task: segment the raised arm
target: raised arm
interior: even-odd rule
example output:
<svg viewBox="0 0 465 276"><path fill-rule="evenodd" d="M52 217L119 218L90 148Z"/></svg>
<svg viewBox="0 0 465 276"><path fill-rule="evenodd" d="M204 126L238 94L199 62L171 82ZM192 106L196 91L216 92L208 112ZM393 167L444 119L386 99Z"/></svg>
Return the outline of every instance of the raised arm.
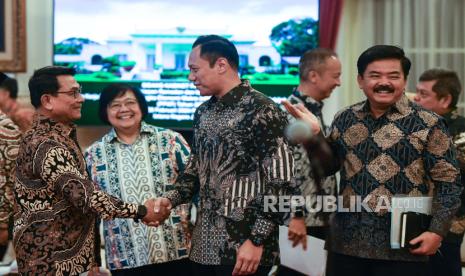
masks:
<svg viewBox="0 0 465 276"><path fill-rule="evenodd" d="M319 122L315 115L313 114L301 104L293 105L286 100L282 102L288 112L298 120L300 120L307 124L310 129L311 137L305 137L294 142L303 144L308 153L309 158L313 168L314 173L316 178L332 175L338 171L341 165L339 160L327 140L322 133L320 127Z"/></svg>

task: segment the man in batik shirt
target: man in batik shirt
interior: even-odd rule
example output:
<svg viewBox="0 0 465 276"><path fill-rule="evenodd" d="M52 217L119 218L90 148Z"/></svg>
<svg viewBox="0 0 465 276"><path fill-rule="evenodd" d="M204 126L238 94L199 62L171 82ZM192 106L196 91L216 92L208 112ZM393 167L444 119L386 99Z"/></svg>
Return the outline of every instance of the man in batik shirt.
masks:
<svg viewBox="0 0 465 276"><path fill-rule="evenodd" d="M300 59L299 64L299 83L287 100L293 104L301 103L308 109L318 118L323 135L327 133L327 127L324 121L322 111L324 99L328 98L336 87L340 86L341 64L335 52L329 49L321 48L317 48L305 52ZM296 183L307 200L306 205L309 210L304 218L293 217L289 223L289 231L288 236L291 238L303 232L305 238L307 234L325 240L328 227L328 220L331 213L318 210L318 203L321 207L321 198L317 199L317 196L335 196L337 191L337 181L334 175L321 178L312 171L319 170L320 163L318 166L312 165L305 149L301 144L292 144L292 148L295 164L295 177ZM287 267L281 266L279 270L279 276L283 276L302 275L302 274ZM299 219L305 219L306 231L296 227ZM288 118L290 122L296 120L288 113Z"/></svg>
<svg viewBox="0 0 465 276"><path fill-rule="evenodd" d="M111 219L115 217L141 219L145 222L156 221L157 217L153 216L153 201L148 201L143 205L126 203L95 188L87 173L85 162L76 138L76 128L72 122L81 117L81 108L84 98L80 93L81 89L74 77L75 69L51 66L36 70L29 82L31 102L37 111L32 128L25 133L20 143L18 156L16 164L14 230L14 243L19 273L23 275L77 275L87 272L97 266L99 247L95 239L97 231L96 218Z"/></svg>
<svg viewBox="0 0 465 276"><path fill-rule="evenodd" d="M459 163L461 171L461 178L462 186L465 182L465 117L458 115L457 104L460 94L462 91L462 86L456 72L444 69L437 68L427 70L420 75L416 93L414 100L423 107L433 111L444 118L447 124L450 134L453 138L454 145L457 149L457 159ZM444 275L457 276L462 275L460 247L463 240L465 229L465 189L461 196L461 206L453 219L451 227L442 242L441 246L436 254L430 257L430 261L432 265L432 271L433 275Z"/></svg>
<svg viewBox="0 0 465 276"><path fill-rule="evenodd" d="M344 276L349 275L428 275L430 269L427 262L428 256L436 252L449 229L451 221L460 204L461 183L455 152L444 120L434 113L408 100L404 93L411 63L401 48L388 45L376 45L361 53L357 63L359 85L368 99L351 106L336 114L327 141L321 136L315 136L310 140L305 142L310 155L319 155L325 164L325 172L332 175L336 170L341 169L340 194L342 198L342 206L347 208L357 197L367 204L359 211L349 212L344 209L338 210L331 219L328 243L328 275ZM388 211L393 195L422 196L432 195L433 206L431 223L429 229L410 241L415 247L403 250L395 250L390 248L390 225L391 217ZM307 121L314 133L320 133L319 123L312 114L302 106L293 106L286 101L285 106L294 115Z"/></svg>
<svg viewBox="0 0 465 276"><path fill-rule="evenodd" d="M16 126L18 126L21 132L25 132L32 124L32 118L34 114L35 110L32 108L21 104L17 101L18 91L18 87L17 80L9 77L5 73L0 72L0 83L1 81L0 90L0 110L10 118Z"/></svg>
<svg viewBox="0 0 465 276"><path fill-rule="evenodd" d="M7 248L9 232L10 217L12 218L14 198L13 196L14 176L15 161L18 153L18 147L21 134L18 126L3 112L2 103L7 101L10 96L10 92L7 85L3 85L7 82L12 80L7 76L0 72L0 257L2 257Z"/></svg>
<svg viewBox="0 0 465 276"><path fill-rule="evenodd" d="M252 88L247 81L241 81L238 75L238 54L234 45L226 39L215 35L201 36L194 43L189 59L190 79L203 96L213 96L196 110L193 123L194 137L191 157L185 171L178 179L174 190L164 195L169 199L159 199L161 206L177 205L189 201L197 190L200 194L199 211L194 229L190 258L194 263L194 275L266 275L278 256L278 224L282 222L282 214L264 211L265 195L276 196L289 192L290 183L293 179L293 158L283 134L283 130L287 123L286 116L272 100Z"/></svg>

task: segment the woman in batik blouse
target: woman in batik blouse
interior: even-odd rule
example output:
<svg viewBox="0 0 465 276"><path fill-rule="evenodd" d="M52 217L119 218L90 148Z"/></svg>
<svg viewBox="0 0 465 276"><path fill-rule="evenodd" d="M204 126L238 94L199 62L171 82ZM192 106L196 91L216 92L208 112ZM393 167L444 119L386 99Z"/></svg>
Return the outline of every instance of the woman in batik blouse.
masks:
<svg viewBox="0 0 465 276"><path fill-rule="evenodd" d="M159 197L166 191L171 190L179 173L183 170L190 153L189 146L179 133L166 129L149 125L142 120L148 113L147 103L142 93L136 88L122 84L112 84L104 89L99 99L99 116L102 121L112 126L111 130L98 141L94 142L86 152L87 166L93 180L102 190L127 202L142 204L146 199ZM183 206L173 209L170 217L161 227L148 227L144 224L122 219L117 219L103 222L106 261L113 275L180 275L190 275L190 264L188 260L188 244L185 231L183 226L187 216L188 206Z"/></svg>

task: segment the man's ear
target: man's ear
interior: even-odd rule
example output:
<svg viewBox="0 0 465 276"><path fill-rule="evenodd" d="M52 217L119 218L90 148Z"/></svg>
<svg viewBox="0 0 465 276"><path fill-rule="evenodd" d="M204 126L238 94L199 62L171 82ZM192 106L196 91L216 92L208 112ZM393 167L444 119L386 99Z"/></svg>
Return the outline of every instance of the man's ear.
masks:
<svg viewBox="0 0 465 276"><path fill-rule="evenodd" d="M8 98L10 98L10 94L11 94L9 90L4 88L0 87L0 95L4 96Z"/></svg>
<svg viewBox="0 0 465 276"><path fill-rule="evenodd" d="M357 77L357 81L360 89L363 89L362 86L363 77L362 76L358 74Z"/></svg>
<svg viewBox="0 0 465 276"><path fill-rule="evenodd" d="M40 99L41 105L43 108L49 111L53 110L53 99L52 95L48 94L43 94Z"/></svg>
<svg viewBox="0 0 465 276"><path fill-rule="evenodd" d="M314 70L310 70L308 73L307 78L311 83L315 83L316 81L317 76L318 78L318 72Z"/></svg>
<svg viewBox="0 0 465 276"><path fill-rule="evenodd" d="M222 74L226 72L228 67L229 67L229 64L226 58L222 57L219 57L215 63L216 68L217 67L219 73Z"/></svg>
<svg viewBox="0 0 465 276"><path fill-rule="evenodd" d="M448 109L450 104L451 104L452 100L452 96L449 94L447 94L447 95L439 99L439 101L438 101L441 108L446 109Z"/></svg>

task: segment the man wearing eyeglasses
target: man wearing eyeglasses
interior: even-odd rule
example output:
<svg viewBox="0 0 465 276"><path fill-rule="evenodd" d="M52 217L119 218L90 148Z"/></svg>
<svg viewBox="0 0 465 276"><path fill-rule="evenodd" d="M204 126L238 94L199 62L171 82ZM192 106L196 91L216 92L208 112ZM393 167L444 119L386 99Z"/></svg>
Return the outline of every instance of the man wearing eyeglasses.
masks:
<svg viewBox="0 0 465 276"><path fill-rule="evenodd" d="M416 88L416 94L413 100L423 107L430 110L443 117L447 124L450 135L452 136L454 145L457 151L457 159L461 172L461 179L462 185L465 185L465 117L459 115L457 105L462 88L460 80L456 72L448 69L435 68L427 70L420 75ZM465 231L465 189L461 195L461 206L453 218L449 232L445 236L437 253L430 257L431 271L431 275L442 275L457 276L462 275L461 258L461 246Z"/></svg>
<svg viewBox="0 0 465 276"><path fill-rule="evenodd" d="M160 220L153 212L153 201L149 200L143 205L126 203L95 188L86 170L86 165L77 141L74 121L81 117L81 109L84 99L80 92L80 87L74 77L74 69L64 67L50 66L35 71L29 82L31 102L37 111L31 129L25 133L20 143L18 157L16 163L16 180L14 189L16 204L14 216L14 245L16 253L19 273L23 275L85 275L98 266L98 247L96 243L98 232L96 225L98 216L104 219L125 218L142 219L144 223Z"/></svg>

